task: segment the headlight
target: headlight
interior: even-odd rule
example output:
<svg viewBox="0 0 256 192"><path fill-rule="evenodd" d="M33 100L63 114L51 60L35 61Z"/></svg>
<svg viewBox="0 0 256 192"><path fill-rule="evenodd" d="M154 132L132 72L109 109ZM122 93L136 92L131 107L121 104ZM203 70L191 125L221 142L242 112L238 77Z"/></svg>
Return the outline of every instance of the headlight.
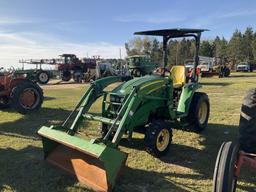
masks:
<svg viewBox="0 0 256 192"><path fill-rule="evenodd" d="M113 102L119 103L123 102L124 97L123 99L123 97L115 96L110 96L110 101Z"/></svg>
<svg viewBox="0 0 256 192"><path fill-rule="evenodd" d="M115 102L115 97L114 96L110 96L110 102Z"/></svg>

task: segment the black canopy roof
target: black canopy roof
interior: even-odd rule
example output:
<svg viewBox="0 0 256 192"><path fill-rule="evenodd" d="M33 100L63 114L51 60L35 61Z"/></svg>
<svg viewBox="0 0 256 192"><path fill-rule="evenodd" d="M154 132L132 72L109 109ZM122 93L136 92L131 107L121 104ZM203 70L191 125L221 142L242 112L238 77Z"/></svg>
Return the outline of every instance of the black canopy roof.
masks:
<svg viewBox="0 0 256 192"><path fill-rule="evenodd" d="M169 38L176 37L182 37L191 35L196 33L200 33L206 31L208 31L208 29L194 29L180 28L176 28L174 29L166 29L156 30L144 31L136 32L133 34L138 35L143 35L160 36L168 36Z"/></svg>
<svg viewBox="0 0 256 192"><path fill-rule="evenodd" d="M65 57L76 57L76 55L74 54L62 54L58 56Z"/></svg>

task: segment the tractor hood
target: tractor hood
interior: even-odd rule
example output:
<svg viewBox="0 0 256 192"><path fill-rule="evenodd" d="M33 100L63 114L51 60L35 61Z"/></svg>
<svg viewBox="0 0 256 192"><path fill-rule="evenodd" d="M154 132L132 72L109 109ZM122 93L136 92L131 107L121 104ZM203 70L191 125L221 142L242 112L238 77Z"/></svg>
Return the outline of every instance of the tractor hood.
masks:
<svg viewBox="0 0 256 192"><path fill-rule="evenodd" d="M142 77L136 78L135 78L122 84L121 84L113 90L112 89L112 93L123 95L129 94L133 88L134 87L139 86L144 84L146 85L147 83L150 84L156 81L158 81L156 82L162 81L164 84L167 80L168 79L161 76L157 75L147 75Z"/></svg>

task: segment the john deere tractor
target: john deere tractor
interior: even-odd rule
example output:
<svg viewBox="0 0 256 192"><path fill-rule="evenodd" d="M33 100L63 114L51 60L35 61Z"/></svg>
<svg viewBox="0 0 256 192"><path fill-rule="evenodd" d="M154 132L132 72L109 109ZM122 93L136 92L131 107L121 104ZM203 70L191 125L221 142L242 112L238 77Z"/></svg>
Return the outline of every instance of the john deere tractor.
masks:
<svg viewBox="0 0 256 192"><path fill-rule="evenodd" d="M148 74L152 74L153 70L156 68L156 64L154 64L150 58L151 57L149 57L145 55L132 55L134 56L130 56L127 58L128 68L130 72L132 77L140 77Z"/></svg>
<svg viewBox="0 0 256 192"><path fill-rule="evenodd" d="M114 186L117 177L121 167L126 162L127 154L118 149L119 142L124 135L127 135L128 141L132 139L133 132L138 128L143 128L145 135L144 139L146 148L148 152L157 157L164 155L168 152L170 144L172 140L172 128L184 128L199 132L203 130L207 127L210 108L209 102L207 94L197 91L200 87L196 70L199 59L198 55L201 33L206 30L200 29L167 29L163 30L146 31L134 33L137 35L144 35L159 36L163 37L163 72L159 75L148 75L130 80L123 83L121 77L108 77L94 81L89 88L84 94L74 109L62 125L48 127L44 126L37 132L42 136L43 148L46 160L74 176L80 181L96 191L110 191ZM170 39L181 37L194 37L196 46L196 54L192 76L186 77L185 66L173 66L171 71L167 71L166 67L168 63L168 53L167 44ZM96 138L86 139L78 133L85 122L90 120L96 121L101 123L101 134ZM97 115L89 110L98 98L101 98L102 103L101 112ZM116 87L109 91L105 89L111 85ZM96 127L92 130L97 131Z"/></svg>

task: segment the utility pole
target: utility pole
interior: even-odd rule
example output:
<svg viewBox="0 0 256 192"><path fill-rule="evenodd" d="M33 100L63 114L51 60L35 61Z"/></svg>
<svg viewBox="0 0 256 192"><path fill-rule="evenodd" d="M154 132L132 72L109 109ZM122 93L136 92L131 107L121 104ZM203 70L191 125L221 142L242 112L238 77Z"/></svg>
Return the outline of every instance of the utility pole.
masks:
<svg viewBox="0 0 256 192"><path fill-rule="evenodd" d="M121 48L119 48L119 53L120 59L122 59L122 55Z"/></svg>
<svg viewBox="0 0 256 192"><path fill-rule="evenodd" d="M119 70L120 68L122 72L123 69L122 62L122 55L121 48L119 48L119 59L120 57L119 66Z"/></svg>

